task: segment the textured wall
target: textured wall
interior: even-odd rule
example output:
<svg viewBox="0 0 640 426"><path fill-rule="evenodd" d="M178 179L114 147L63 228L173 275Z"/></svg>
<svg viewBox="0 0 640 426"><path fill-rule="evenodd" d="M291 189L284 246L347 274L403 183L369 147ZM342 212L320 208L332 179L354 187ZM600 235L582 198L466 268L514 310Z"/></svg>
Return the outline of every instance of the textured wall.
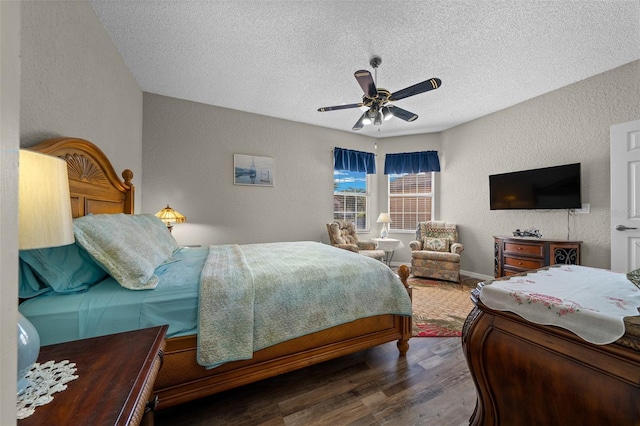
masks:
<svg viewBox="0 0 640 426"><path fill-rule="evenodd" d="M333 163L331 148L335 146L368 151L373 150L374 141L370 138L343 132L151 94L144 93L143 167L145 172L142 212L155 213L168 204L187 217L187 223L175 226L173 232L178 242L184 244L241 243L327 239L325 224L332 219ZM233 153L274 157L274 187L237 186L233 184ZM377 204L374 179L373 206Z"/></svg>
<svg viewBox="0 0 640 426"><path fill-rule="evenodd" d="M443 145L446 158L441 183L441 218L460 223L460 234L465 246L462 269L493 275L493 235L509 235L514 229L539 228L544 237L582 240L582 265L606 268L610 266L610 230L609 131L611 125L640 118L640 60L498 112L443 132ZM582 163L582 202L591 204L591 213L574 215L568 219L566 211L489 211L488 175L492 174L576 162Z"/></svg>
<svg viewBox="0 0 640 426"><path fill-rule="evenodd" d="M142 167L142 91L110 39L88 2L29 1L21 3L21 56L21 118L20 130L21 146L28 147L48 138L62 136L72 136L90 140L99 146L112 161L118 175L125 167L134 171L134 182L140 191ZM140 205L141 198L139 190L135 202Z"/></svg>
<svg viewBox="0 0 640 426"><path fill-rule="evenodd" d="M20 4L16 2L0 2L0 172L2 185L0 185L0 275L1 279L0 296L0 425L15 425L17 361L17 329L16 325L18 290L18 234L17 225L19 123L20 101L19 91L20 67Z"/></svg>

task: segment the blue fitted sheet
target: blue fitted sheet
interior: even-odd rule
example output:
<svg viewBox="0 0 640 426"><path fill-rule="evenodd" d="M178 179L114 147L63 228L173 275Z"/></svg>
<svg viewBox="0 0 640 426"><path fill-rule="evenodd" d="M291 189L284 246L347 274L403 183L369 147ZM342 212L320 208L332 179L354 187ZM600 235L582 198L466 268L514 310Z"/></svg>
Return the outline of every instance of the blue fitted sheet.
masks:
<svg viewBox="0 0 640 426"><path fill-rule="evenodd" d="M167 337L195 334L197 330L198 303L200 275L209 251L209 247L186 247L178 250L172 256L176 261L159 266L155 272L159 279L159 285L153 290L141 290L133 291L122 287L111 277L91 287L87 291L73 294L55 294L50 292L23 302L19 307L20 312L30 320L38 331L42 345L52 344L166 324L169 325Z"/></svg>

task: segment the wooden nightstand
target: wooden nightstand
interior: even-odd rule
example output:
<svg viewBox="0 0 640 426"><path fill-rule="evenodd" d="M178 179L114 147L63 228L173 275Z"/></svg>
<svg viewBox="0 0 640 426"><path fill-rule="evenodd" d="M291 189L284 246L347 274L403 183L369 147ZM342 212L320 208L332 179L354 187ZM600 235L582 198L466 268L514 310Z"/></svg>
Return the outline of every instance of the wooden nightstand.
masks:
<svg viewBox="0 0 640 426"><path fill-rule="evenodd" d="M53 394L54 399L48 404L37 407L31 416L17 422L21 425L61 425L65 424L100 425L137 425L143 423L147 425L153 424L153 409L155 405L152 394L155 380L161 366L167 325L41 347L38 362L43 363L51 360L58 362L65 360L76 364L78 378L67 383L67 389ZM146 410L148 403L151 409Z"/></svg>

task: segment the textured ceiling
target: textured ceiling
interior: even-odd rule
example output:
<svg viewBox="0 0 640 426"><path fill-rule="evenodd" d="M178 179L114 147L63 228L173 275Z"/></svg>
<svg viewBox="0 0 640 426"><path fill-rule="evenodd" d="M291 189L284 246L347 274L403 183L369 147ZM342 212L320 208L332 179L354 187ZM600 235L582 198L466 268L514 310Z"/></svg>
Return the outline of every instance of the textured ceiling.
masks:
<svg viewBox="0 0 640 426"><path fill-rule="evenodd" d="M91 1L95 11L143 91L350 132L361 113L358 109L318 112L318 107L361 102L363 92L353 75L359 68L373 71L368 62L374 54L383 58L377 73L377 85L393 92L436 76L443 85L438 89L393 103L420 116L411 124L394 117L379 127L367 126L358 132L375 138L442 131L640 58L640 0L611 1L496 1L478 0L456 1L212 1Z"/></svg>

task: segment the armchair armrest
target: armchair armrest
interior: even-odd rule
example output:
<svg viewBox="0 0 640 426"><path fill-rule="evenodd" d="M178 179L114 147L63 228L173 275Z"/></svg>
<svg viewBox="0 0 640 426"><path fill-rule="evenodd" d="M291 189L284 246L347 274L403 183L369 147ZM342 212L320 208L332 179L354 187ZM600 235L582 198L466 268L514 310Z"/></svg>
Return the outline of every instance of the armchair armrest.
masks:
<svg viewBox="0 0 640 426"><path fill-rule="evenodd" d="M409 243L409 245L412 251L422 250L422 242L420 241L414 240Z"/></svg>
<svg viewBox="0 0 640 426"><path fill-rule="evenodd" d="M450 252L454 254L460 254L464 249L464 248L463 244L459 243L453 243L450 248Z"/></svg>
<svg viewBox="0 0 640 426"><path fill-rule="evenodd" d="M336 247L350 251L357 253L359 252L359 249L357 245L353 244L337 244Z"/></svg>
<svg viewBox="0 0 640 426"><path fill-rule="evenodd" d="M358 242L357 245L360 250L376 250L377 248L377 244L374 242Z"/></svg>

